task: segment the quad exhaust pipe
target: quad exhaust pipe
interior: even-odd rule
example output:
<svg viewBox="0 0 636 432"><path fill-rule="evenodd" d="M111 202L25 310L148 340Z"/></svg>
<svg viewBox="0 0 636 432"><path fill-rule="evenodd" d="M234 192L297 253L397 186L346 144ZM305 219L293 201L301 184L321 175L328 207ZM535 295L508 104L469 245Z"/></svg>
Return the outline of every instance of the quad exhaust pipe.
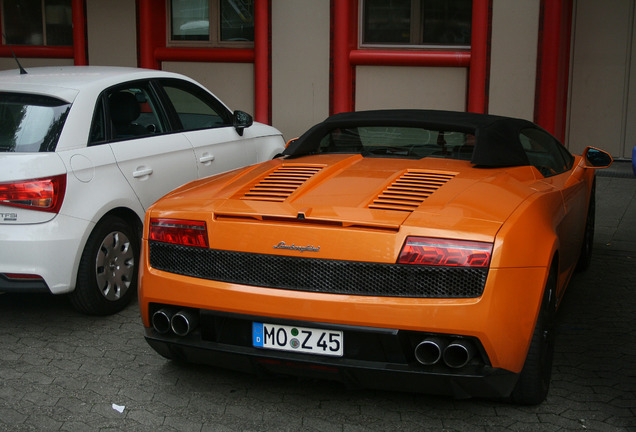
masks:
<svg viewBox="0 0 636 432"><path fill-rule="evenodd" d="M445 347L446 349L447 342L440 338L428 338L417 345L415 349L415 357L422 365L432 365L437 363L442 357Z"/></svg>
<svg viewBox="0 0 636 432"><path fill-rule="evenodd" d="M431 337L424 340L417 345L414 352L416 360L423 365L430 366L441 362L451 368L461 368L468 364L472 359L475 353L475 348L473 343L468 340L458 339L454 340L449 343L442 338L436 337Z"/></svg>
<svg viewBox="0 0 636 432"><path fill-rule="evenodd" d="M172 317L171 322L171 327L173 332L179 336L185 336L188 334L198 326L199 315L197 311L187 310L185 309L178 312Z"/></svg>
<svg viewBox="0 0 636 432"><path fill-rule="evenodd" d="M168 333L171 329L171 320L174 314L174 312L166 308L163 308L156 312L152 316L152 325L155 330L160 334L164 334Z"/></svg>
<svg viewBox="0 0 636 432"><path fill-rule="evenodd" d="M187 309L183 309L176 312L168 308L163 308L153 313L151 321L154 330L161 334L165 334L171 331L175 334L182 337L187 335L197 328L199 323L199 315L197 310Z"/></svg>
<svg viewBox="0 0 636 432"><path fill-rule="evenodd" d="M443 358L445 364L452 368L460 368L468 364L473 357L474 353L474 347L472 343L461 340L457 340L449 344L444 351Z"/></svg>

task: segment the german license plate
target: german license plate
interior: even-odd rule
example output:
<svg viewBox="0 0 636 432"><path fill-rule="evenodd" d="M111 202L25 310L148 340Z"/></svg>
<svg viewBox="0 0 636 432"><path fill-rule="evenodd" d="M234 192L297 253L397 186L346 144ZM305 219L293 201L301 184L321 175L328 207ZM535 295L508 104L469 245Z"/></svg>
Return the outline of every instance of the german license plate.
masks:
<svg viewBox="0 0 636 432"><path fill-rule="evenodd" d="M343 356L343 331L319 329L303 327L272 324L253 322L253 347L285 351L298 352L329 356Z"/></svg>

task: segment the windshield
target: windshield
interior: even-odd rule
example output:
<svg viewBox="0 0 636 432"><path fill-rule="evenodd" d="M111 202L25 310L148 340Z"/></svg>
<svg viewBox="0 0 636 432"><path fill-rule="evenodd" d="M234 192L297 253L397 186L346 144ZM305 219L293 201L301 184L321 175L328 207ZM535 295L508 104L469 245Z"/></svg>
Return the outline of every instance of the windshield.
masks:
<svg viewBox="0 0 636 432"><path fill-rule="evenodd" d="M319 153L359 153L366 157L391 157L420 159L426 157L431 157L470 160L474 149L475 138L473 134L464 132L411 127L373 126L341 128L331 130L322 138L319 148Z"/></svg>
<svg viewBox="0 0 636 432"><path fill-rule="evenodd" d="M0 93L0 152L54 152L69 109L70 104L54 98L45 96L15 93Z"/></svg>

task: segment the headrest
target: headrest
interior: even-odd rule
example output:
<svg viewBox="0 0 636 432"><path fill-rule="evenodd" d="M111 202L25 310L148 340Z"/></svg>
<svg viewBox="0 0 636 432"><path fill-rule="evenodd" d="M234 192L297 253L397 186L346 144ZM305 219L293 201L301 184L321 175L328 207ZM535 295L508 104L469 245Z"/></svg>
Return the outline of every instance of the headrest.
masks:
<svg viewBox="0 0 636 432"><path fill-rule="evenodd" d="M132 122L138 118L140 113L140 107L135 97L131 92L121 91L111 95L109 99L111 117L114 123L123 124Z"/></svg>

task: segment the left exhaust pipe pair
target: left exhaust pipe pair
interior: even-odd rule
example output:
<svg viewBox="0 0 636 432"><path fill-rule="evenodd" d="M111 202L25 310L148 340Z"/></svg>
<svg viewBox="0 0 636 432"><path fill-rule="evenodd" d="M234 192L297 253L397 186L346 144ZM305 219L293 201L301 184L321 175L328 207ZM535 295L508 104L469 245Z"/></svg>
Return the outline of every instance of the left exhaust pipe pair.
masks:
<svg viewBox="0 0 636 432"><path fill-rule="evenodd" d="M171 331L180 336L186 336L198 326L198 314L196 311L185 309L175 312L166 308L162 308L154 313L152 316L152 326L159 334L165 334Z"/></svg>

